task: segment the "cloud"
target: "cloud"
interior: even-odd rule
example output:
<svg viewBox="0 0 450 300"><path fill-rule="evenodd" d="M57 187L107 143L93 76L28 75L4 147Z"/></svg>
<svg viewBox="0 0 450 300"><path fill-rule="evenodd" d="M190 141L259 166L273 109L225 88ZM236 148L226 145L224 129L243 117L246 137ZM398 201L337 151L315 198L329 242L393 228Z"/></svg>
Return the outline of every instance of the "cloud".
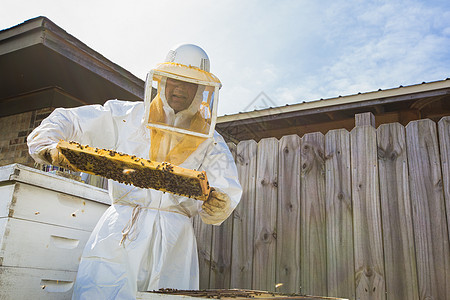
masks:
<svg viewBox="0 0 450 300"><path fill-rule="evenodd" d="M244 110L262 91L278 105L283 105L399 86L442 79L449 77L450 61L450 3L446 0L398 1L376 0L299 1L293 0L272 1L268 0L253 0L243 1L233 0L217 1L199 0L135 1L126 3L122 1L94 1L80 0L75 6L72 2L44 0L38 3L34 1L6 1L0 14L0 27L7 28L37 15L46 15L59 26L92 48L142 79L153 66L162 61L171 46L184 42L196 43L204 47L211 59L211 68L224 84L220 94L219 114L229 114Z"/></svg>
<svg viewBox="0 0 450 300"><path fill-rule="evenodd" d="M315 69L306 73L300 74L301 78L293 76L293 80L275 89L280 96L278 101L288 103L297 103L303 100L314 100L376 90L380 88L389 88L429 81L439 80L449 77L448 72L450 65L449 51L450 47L450 39L448 35L448 19L440 16L448 16L449 10L443 12L441 7L427 6L421 2L395 3L386 3L379 5L373 2L365 8L358 6L359 1L354 1L341 6L334 4L324 14L333 19L329 24L333 28L324 37L325 45L330 48L328 52L329 56L325 63L314 62Z"/></svg>

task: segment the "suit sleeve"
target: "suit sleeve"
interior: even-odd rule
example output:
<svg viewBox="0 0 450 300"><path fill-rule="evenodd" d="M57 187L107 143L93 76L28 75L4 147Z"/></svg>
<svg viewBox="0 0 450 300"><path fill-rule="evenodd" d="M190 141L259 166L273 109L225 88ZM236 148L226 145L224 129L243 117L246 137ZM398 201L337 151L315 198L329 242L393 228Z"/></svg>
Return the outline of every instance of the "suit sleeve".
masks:
<svg viewBox="0 0 450 300"><path fill-rule="evenodd" d="M116 137L116 131L109 105L105 103L105 106L97 105L91 105L68 109L60 108L55 109L47 118L42 121L40 125L31 132L27 139L30 154L36 162L47 164L49 163L41 156L42 150L46 149L55 148L59 140L75 141L80 143L98 147L113 148Z"/></svg>
<svg viewBox="0 0 450 300"><path fill-rule="evenodd" d="M199 208L199 213L204 223L216 225L220 225L224 220L228 218L239 202L242 194L242 189L238 179L237 169L232 155L227 145L221 136L216 133L215 137L215 141L207 153L203 163L202 164L201 169L206 171L210 186L226 194L230 199L230 208L225 211L221 211L212 216L203 211L200 203Z"/></svg>

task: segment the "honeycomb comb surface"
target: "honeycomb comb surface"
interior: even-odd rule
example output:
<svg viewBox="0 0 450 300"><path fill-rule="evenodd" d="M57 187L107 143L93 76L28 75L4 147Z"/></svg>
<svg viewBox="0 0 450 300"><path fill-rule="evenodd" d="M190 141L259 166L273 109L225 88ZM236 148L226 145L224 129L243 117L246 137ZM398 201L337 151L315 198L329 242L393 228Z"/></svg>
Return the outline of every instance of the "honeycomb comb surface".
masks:
<svg viewBox="0 0 450 300"><path fill-rule="evenodd" d="M79 171L112 179L119 182L136 186L142 188L149 188L184 196L204 201L209 197L210 190L205 171L197 171L179 167L165 162L156 162L107 149L102 149L91 147L74 142L69 142L61 140L57 146L59 150L72 165Z"/></svg>

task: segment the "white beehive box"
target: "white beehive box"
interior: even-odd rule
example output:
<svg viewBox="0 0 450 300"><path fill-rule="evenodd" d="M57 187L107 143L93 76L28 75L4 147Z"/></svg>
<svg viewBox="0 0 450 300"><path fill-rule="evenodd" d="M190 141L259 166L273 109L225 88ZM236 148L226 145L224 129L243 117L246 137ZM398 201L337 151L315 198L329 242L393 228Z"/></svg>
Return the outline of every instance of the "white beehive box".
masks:
<svg viewBox="0 0 450 300"><path fill-rule="evenodd" d="M83 249L91 232L104 211L108 208L110 201L107 191L69 179L20 165L16 164L0 168L0 299L70 299L79 262Z"/></svg>

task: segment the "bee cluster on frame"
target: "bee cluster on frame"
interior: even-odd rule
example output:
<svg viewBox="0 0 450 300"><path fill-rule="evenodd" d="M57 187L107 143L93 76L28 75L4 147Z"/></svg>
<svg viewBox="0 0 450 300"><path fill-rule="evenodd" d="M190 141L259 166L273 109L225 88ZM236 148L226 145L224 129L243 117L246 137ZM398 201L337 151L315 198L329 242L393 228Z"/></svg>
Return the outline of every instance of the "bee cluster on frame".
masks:
<svg viewBox="0 0 450 300"><path fill-rule="evenodd" d="M142 188L149 188L197 199L205 201L209 194L210 188L205 172L185 169L173 165L167 162L156 162L112 150L95 148L75 142L60 141L57 146L60 151L72 165L80 171L108 178L122 183L136 186Z"/></svg>

